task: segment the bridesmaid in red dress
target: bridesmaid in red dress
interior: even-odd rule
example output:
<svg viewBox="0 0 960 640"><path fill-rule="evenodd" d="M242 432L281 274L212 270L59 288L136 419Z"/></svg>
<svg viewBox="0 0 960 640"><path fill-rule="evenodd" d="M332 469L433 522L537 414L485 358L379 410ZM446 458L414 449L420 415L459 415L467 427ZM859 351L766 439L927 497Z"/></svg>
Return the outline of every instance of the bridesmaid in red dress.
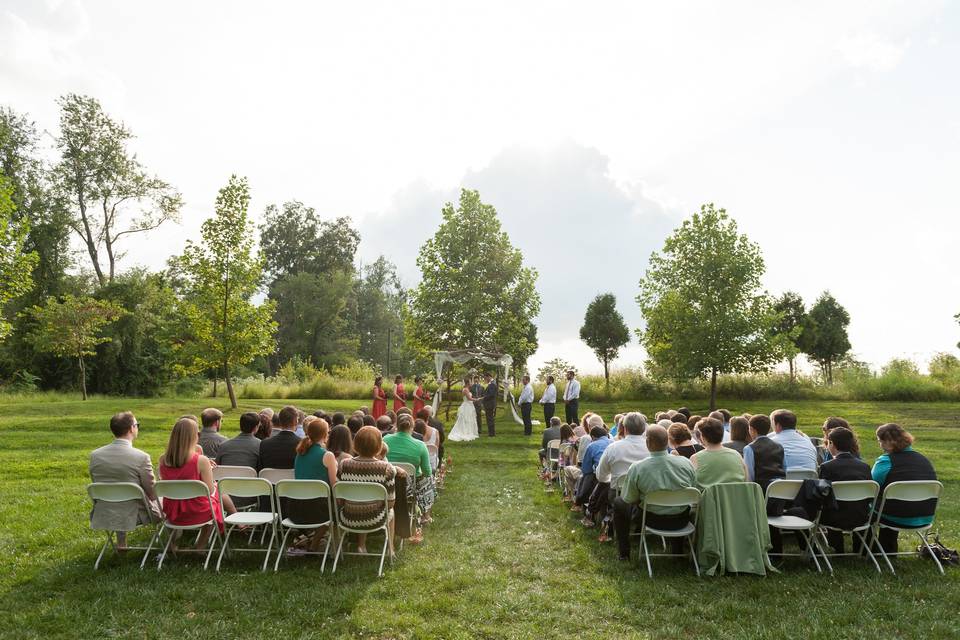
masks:
<svg viewBox="0 0 960 640"><path fill-rule="evenodd" d="M424 389L422 376L418 376L414 379L417 386L413 395L413 415L417 416L431 398L429 392Z"/></svg>
<svg viewBox="0 0 960 640"><path fill-rule="evenodd" d="M217 488L213 479L213 463L202 454L198 446L198 425L194 419L186 417L177 421L172 430L167 448L159 461L159 474L161 480L199 480L205 483L210 491L212 502L212 514L210 500L201 497L181 500L167 498L163 500L163 510L169 522L176 525L194 525L214 519L222 534L223 530L223 515ZM205 548L212 532L212 526L207 526L200 530L195 546L198 550ZM223 496L223 505L230 514L237 511L228 496Z"/></svg>
<svg viewBox="0 0 960 640"><path fill-rule="evenodd" d="M386 394L382 387L383 380L382 376L377 376L374 382L373 393L372 416L375 420L386 414L387 408L387 399Z"/></svg>
<svg viewBox="0 0 960 640"><path fill-rule="evenodd" d="M401 408L406 407L406 401L407 397L403 385L403 378L400 374L395 377L394 400L393 411L396 412Z"/></svg>

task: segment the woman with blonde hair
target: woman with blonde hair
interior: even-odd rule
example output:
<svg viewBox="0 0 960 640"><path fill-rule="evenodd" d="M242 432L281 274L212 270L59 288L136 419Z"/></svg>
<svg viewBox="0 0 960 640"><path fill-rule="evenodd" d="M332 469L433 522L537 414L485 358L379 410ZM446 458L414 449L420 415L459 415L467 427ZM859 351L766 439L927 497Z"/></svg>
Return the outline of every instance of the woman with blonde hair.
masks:
<svg viewBox="0 0 960 640"><path fill-rule="evenodd" d="M195 498L180 500L167 498L163 500L163 510L168 521L175 525L194 525L213 519L222 533L223 519L218 492L213 477L213 464L198 448L198 424L193 416L184 416L176 422L171 432L167 447L159 461L159 473L161 480L199 480L206 484L211 494L213 512L211 515L211 503L205 498ZM213 529L209 525L201 529L195 545L196 549L204 549ZM228 496L223 496L223 505L229 513L235 513L236 509ZM176 550L176 541L172 547Z"/></svg>

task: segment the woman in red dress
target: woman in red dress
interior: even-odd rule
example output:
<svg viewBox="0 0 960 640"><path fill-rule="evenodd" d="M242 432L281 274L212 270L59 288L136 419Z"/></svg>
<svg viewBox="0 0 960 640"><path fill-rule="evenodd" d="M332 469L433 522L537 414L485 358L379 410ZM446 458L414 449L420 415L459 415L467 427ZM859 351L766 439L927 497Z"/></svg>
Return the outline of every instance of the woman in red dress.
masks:
<svg viewBox="0 0 960 640"><path fill-rule="evenodd" d="M213 477L213 465L198 446L198 425L194 418L184 417L177 421L172 430L167 448L159 461L159 474L161 480L199 480L207 484L212 500L202 497L180 500L165 498L163 502L163 510L168 521L176 525L194 525L214 519L222 534L223 530L223 515L217 489ZM205 548L212 532L212 526L207 525L200 531L195 545L197 549ZM230 513L235 513L236 509L228 496L223 496L223 507Z"/></svg>
<svg viewBox="0 0 960 640"><path fill-rule="evenodd" d="M424 389L422 376L418 376L414 379L417 386L413 395L413 415L417 416L431 398L429 392Z"/></svg>
<svg viewBox="0 0 960 640"><path fill-rule="evenodd" d="M385 392L382 387L383 380L382 376L377 376L374 381L373 394L373 403L371 413L374 419L376 419L386 414L387 400Z"/></svg>
<svg viewBox="0 0 960 640"><path fill-rule="evenodd" d="M393 393L394 399L393 411L396 412L401 408L406 407L406 401L407 397L403 385L403 378L400 374L395 377L395 385Z"/></svg>

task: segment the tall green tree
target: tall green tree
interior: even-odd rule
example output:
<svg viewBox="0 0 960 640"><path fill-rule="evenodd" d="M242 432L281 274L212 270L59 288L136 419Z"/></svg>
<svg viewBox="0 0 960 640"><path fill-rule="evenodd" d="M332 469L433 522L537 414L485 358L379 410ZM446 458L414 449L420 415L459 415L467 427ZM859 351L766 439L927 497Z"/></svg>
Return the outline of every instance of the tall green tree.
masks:
<svg viewBox="0 0 960 640"><path fill-rule="evenodd" d="M29 230L28 222L24 219L18 220L14 219L13 186L4 174L0 174L0 341L4 340L10 333L12 325L3 313L8 302L28 292L33 286L31 272L38 259L36 253L24 250Z"/></svg>
<svg viewBox="0 0 960 640"><path fill-rule="evenodd" d="M829 292L825 290L810 309L799 342L802 351L813 361L819 365L822 373L828 384L832 385L834 367L849 353L851 346L847 331L850 320L850 315Z"/></svg>
<svg viewBox="0 0 960 640"><path fill-rule="evenodd" d="M126 236L148 232L171 220L177 220L182 203L181 195L168 183L148 173L127 147L133 135L123 124L106 114L97 99L69 93L58 100L61 110L59 135L57 142L62 157L52 171L54 186L59 197L69 205L71 229L81 238L100 286L112 281L116 273L116 264L123 256L121 240ZM102 262L105 253L106 267Z"/></svg>
<svg viewBox="0 0 960 640"><path fill-rule="evenodd" d="M373 262L364 266L355 284L355 325L359 341L358 354L361 359L382 367L383 373L412 373L415 358L406 341L403 320L403 314L406 303L406 293L397 274L395 265L381 255Z"/></svg>
<svg viewBox="0 0 960 640"><path fill-rule="evenodd" d="M523 266L522 254L510 242L508 235L502 229L493 206L483 203L477 191L462 189L458 207L449 202L443 207L441 224L434 236L421 247L417 261L422 274L421 281L411 293L405 323L408 340L422 353L438 350L476 348L497 350L512 355L516 361L524 360L535 351L537 342L531 321L540 311L540 297L536 289L537 271Z"/></svg>
<svg viewBox="0 0 960 640"><path fill-rule="evenodd" d="M360 237L348 218L342 217L331 220L320 220L314 209L296 201L289 201L280 208L274 205L267 206L263 222L259 228L261 249L265 257L265 267L268 278L268 297L276 303L275 319L279 326L276 351L271 360L271 369L275 371L281 363L297 357L325 366L342 364L356 357L358 348L355 314L354 282L355 278L354 258Z"/></svg>
<svg viewBox="0 0 960 640"><path fill-rule="evenodd" d="M223 372L232 407L236 408L237 402L231 376L232 368L249 362L256 357L271 353L275 346L274 336L277 326L272 319L275 305L270 299L257 306L252 300L263 283L264 258L253 250L253 229L248 217L250 194L247 180L233 175L217 196L214 216L204 222L201 229L201 243L187 241L184 253L173 261L172 267L183 288L180 312L185 321L186 333L178 348L186 370L197 372L218 368Z"/></svg>
<svg viewBox="0 0 960 640"><path fill-rule="evenodd" d="M802 298L798 293L787 291L774 301L773 310L778 315L771 332L775 339L779 339L782 352L788 363L790 380L795 381L795 358L801 352L799 344L801 335L806 317L806 311Z"/></svg>
<svg viewBox="0 0 960 640"><path fill-rule="evenodd" d="M710 410L716 407L717 376L721 373L750 371L766 369L781 356L776 342L771 338L770 330L775 319L768 296L759 288L765 265L759 247L738 231L736 222L723 210L706 203L668 237L661 252L652 254L637 300L647 324L638 333L651 361L652 369L680 380L709 374L711 382Z"/></svg>
<svg viewBox="0 0 960 640"><path fill-rule="evenodd" d="M86 371L85 356L95 355L97 345L110 341L110 337L102 335L103 328L116 320L126 312L112 301L66 295L59 301L52 297L48 299L45 305L32 307L28 312L34 317L35 325L30 337L36 349L63 357L72 357L77 359L83 400L87 399Z"/></svg>
<svg viewBox="0 0 960 640"><path fill-rule="evenodd" d="M583 324L580 329L580 337L594 352L599 360L603 363L606 386L609 391L609 363L617 358L620 349L628 343L630 339L629 330L622 316L616 308L616 297L611 293L599 294L588 306L585 315Z"/></svg>

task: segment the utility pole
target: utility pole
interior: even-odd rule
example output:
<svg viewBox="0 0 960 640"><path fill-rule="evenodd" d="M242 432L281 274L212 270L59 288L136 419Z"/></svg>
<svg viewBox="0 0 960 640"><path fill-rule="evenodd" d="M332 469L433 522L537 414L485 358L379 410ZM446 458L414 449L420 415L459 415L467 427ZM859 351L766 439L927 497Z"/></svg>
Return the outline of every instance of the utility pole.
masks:
<svg viewBox="0 0 960 640"><path fill-rule="evenodd" d="M392 328L388 328L387 337L387 344L385 374L388 379L390 375L389 367L390 367L391 344L392 342Z"/></svg>

